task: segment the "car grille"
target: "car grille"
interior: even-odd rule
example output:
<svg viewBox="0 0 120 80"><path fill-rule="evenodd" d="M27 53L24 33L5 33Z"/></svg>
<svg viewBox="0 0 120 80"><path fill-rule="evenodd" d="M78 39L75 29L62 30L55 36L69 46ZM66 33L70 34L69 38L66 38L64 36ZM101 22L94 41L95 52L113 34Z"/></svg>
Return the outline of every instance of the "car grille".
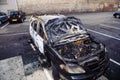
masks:
<svg viewBox="0 0 120 80"><path fill-rule="evenodd" d="M86 63L87 68L90 70L94 72L98 72L99 71L104 70L104 66L106 65L106 59L105 55L106 57L105 52L102 52L99 56L99 61L97 61L97 60Z"/></svg>

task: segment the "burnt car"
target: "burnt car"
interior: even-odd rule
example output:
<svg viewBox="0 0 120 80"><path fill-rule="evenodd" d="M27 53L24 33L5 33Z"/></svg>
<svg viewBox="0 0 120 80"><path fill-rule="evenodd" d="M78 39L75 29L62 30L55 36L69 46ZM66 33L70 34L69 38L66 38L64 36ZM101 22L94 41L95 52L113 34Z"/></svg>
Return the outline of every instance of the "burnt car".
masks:
<svg viewBox="0 0 120 80"><path fill-rule="evenodd" d="M30 34L35 45L38 49L40 52L40 53L42 56L41 60L44 60L41 62L51 64L52 68L52 71L54 79L55 80L63 79L68 80L92 80L97 78L103 74L108 65L108 56L107 51L104 45L101 43L93 39L87 32L80 20L81 19L79 19L72 17L68 17L61 15L57 16L55 15L53 16L48 15L44 16L40 16L39 18L33 18L30 23L30 29L29 27Z"/></svg>
<svg viewBox="0 0 120 80"><path fill-rule="evenodd" d="M24 21L26 18L25 12L19 11L10 11L9 14L8 19L10 23L15 22L22 22L20 23L24 22Z"/></svg>

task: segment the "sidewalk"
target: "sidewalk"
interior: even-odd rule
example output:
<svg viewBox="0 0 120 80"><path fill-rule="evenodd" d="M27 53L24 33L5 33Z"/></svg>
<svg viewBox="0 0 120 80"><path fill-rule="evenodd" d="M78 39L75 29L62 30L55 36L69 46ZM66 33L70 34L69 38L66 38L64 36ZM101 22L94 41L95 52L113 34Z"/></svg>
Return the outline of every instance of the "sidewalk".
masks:
<svg viewBox="0 0 120 80"><path fill-rule="evenodd" d="M10 58L3 60L0 61L0 80L26 80L24 76L24 72L22 59L21 56L17 56L17 57Z"/></svg>

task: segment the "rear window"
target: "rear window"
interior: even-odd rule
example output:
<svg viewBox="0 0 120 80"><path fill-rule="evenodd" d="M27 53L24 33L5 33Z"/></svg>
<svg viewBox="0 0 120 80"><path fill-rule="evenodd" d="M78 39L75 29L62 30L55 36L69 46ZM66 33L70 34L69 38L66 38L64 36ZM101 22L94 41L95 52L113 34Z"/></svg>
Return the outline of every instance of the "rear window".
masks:
<svg viewBox="0 0 120 80"><path fill-rule="evenodd" d="M18 15L20 13L16 11L12 11L14 12L10 12L10 15L14 15L12 14Z"/></svg>

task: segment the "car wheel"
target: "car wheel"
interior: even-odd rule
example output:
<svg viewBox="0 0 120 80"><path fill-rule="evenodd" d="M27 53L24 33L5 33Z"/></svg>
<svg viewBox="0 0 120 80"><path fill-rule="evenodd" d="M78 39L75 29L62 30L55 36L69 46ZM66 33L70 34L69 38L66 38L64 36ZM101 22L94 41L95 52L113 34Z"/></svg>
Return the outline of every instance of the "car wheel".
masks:
<svg viewBox="0 0 120 80"><path fill-rule="evenodd" d="M114 18L116 18L116 15L114 15Z"/></svg>
<svg viewBox="0 0 120 80"><path fill-rule="evenodd" d="M48 52L46 51L45 50L46 62L47 67L51 67L51 60Z"/></svg>
<svg viewBox="0 0 120 80"><path fill-rule="evenodd" d="M54 65L52 61L51 63L52 67L52 75L54 79L55 80L59 80L60 79L59 70L58 72Z"/></svg>
<svg viewBox="0 0 120 80"><path fill-rule="evenodd" d="M116 18L120 18L120 15L116 15Z"/></svg>

